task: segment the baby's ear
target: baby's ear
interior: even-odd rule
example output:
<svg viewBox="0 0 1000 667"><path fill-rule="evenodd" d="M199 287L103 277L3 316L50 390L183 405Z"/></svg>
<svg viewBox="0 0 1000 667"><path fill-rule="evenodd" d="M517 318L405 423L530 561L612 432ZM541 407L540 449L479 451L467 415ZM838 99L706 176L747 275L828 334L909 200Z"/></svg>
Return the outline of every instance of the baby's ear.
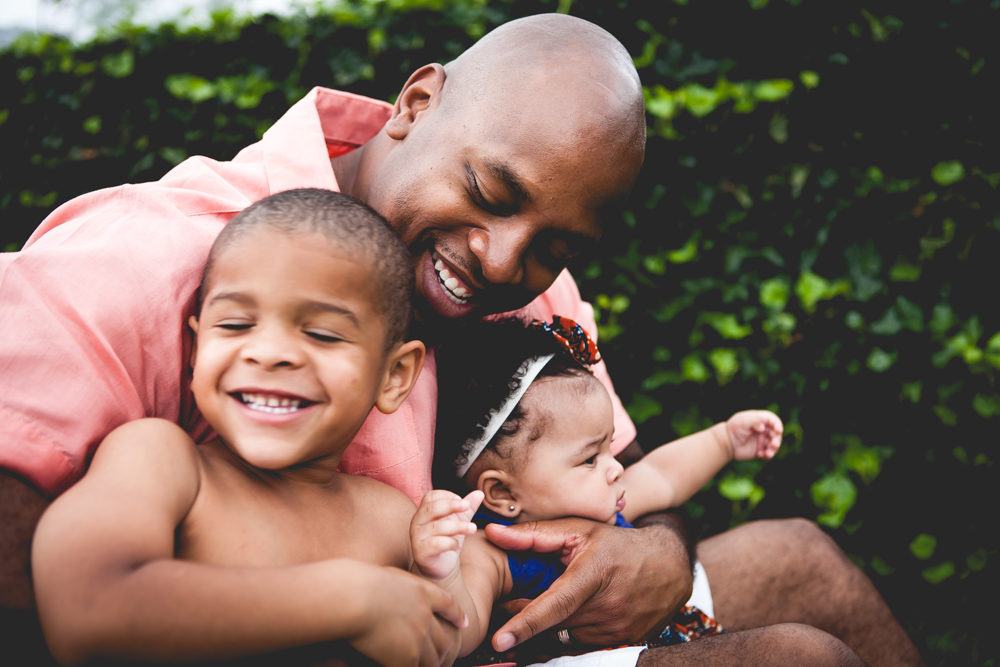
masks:
<svg viewBox="0 0 1000 667"><path fill-rule="evenodd" d="M520 513L520 509L509 488L509 474L503 471L494 469L484 471L480 474L477 485L478 490L482 491L484 495L482 506L488 509L495 514L514 520Z"/></svg>
<svg viewBox="0 0 1000 667"><path fill-rule="evenodd" d="M422 369L425 355L425 348L423 342L414 340L402 343L389 353L386 362L386 369L382 387L376 399L375 405L382 413L389 414L395 412L408 396L414 387Z"/></svg>

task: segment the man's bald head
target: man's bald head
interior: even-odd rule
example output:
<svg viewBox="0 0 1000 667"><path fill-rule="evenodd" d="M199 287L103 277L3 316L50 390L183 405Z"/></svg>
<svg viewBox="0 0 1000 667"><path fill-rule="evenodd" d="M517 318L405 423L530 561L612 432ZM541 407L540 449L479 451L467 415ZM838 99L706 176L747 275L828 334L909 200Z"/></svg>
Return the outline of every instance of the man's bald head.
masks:
<svg viewBox="0 0 1000 667"><path fill-rule="evenodd" d="M604 29L583 19L561 14L544 14L517 19L498 27L445 67L447 78L441 102L450 112L487 107L494 109L494 119L501 122L511 110L504 102L535 112L547 98L559 105L567 121L572 120L573 103L593 108L606 133L601 139L624 143L641 157L645 146L645 119L641 84L630 55L621 43ZM521 115L513 112L511 120Z"/></svg>

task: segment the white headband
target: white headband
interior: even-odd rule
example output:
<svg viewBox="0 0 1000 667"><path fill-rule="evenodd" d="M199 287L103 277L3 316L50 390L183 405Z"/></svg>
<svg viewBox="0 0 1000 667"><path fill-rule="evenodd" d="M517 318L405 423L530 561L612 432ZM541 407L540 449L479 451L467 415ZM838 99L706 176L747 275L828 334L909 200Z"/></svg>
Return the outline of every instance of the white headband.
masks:
<svg viewBox="0 0 1000 667"><path fill-rule="evenodd" d="M495 410L490 411L490 419L481 436L477 438L469 439L461 449L466 460L457 466L457 477L462 478L467 474L472 465L506 420L519 402L532 382L544 367L555 355L549 354L529 358L523 362L514 376L520 378L520 386Z"/></svg>

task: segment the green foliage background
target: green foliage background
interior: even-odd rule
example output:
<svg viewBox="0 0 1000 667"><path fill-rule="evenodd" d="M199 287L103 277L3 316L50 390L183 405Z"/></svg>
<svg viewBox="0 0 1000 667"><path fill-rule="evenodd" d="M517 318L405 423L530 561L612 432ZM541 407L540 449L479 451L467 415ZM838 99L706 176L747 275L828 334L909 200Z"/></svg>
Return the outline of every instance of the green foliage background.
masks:
<svg viewBox="0 0 1000 667"><path fill-rule="evenodd" d="M687 506L694 526L707 536L749 519L804 516L817 520L873 579L931 664L993 665L998 655L991 610L997 590L997 426L1000 422L1000 313L997 308L1000 246L1000 163L995 120L1000 0L952 2L769 0L579 1L367 0L328 5L308 17L246 19L219 13L210 29L129 28L81 47L51 36L25 36L0 55L0 137L6 152L0 170L0 246L15 251L48 212L73 196L105 186L156 179L190 154L227 159L256 138L314 84L392 100L410 71L425 62L450 60L491 28L511 18L544 11L567 11L605 26L631 50L646 88L649 134L646 164L618 231L574 270L583 291L598 307L602 350L647 447L690 432L743 408L770 406L787 424L785 445L776 461L735 463Z"/></svg>

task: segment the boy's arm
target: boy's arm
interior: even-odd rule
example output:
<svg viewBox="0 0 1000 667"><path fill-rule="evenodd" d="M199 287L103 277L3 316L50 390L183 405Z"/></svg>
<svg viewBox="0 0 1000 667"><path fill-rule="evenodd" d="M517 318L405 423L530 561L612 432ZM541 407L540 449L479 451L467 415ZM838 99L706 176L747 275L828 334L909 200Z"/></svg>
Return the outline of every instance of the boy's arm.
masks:
<svg viewBox="0 0 1000 667"><path fill-rule="evenodd" d="M770 411L752 410L736 413L727 421L659 447L625 470L622 479L626 489L626 506L622 514L630 521L649 513L677 506L689 499L725 466L731 459L772 458L780 445L783 428L781 420Z"/></svg>
<svg viewBox="0 0 1000 667"><path fill-rule="evenodd" d="M435 612L457 624L462 612L448 594L405 572L349 560L332 560L285 568L227 568L174 559L174 533L197 497L200 474L195 446L179 427L161 420L139 420L116 429L98 449L87 475L54 503L41 520L34 539L33 562L38 608L51 651L62 663L77 663L99 655L123 659L187 660L232 657L341 638L383 664L414 664L416 657L434 653L428 662L437 664L454 643L454 628L435 617Z"/></svg>

